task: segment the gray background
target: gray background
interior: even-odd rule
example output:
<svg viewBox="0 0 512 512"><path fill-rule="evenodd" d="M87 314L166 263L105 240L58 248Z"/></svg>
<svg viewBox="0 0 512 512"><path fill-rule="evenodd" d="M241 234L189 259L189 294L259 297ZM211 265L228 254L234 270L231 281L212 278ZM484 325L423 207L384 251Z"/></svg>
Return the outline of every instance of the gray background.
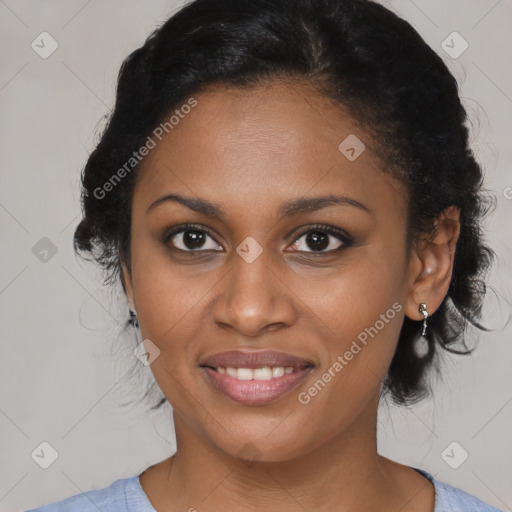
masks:
<svg viewBox="0 0 512 512"><path fill-rule="evenodd" d="M77 260L72 252L72 235L79 218L79 174L114 101L116 75L124 56L142 44L145 37L175 10L179 2L156 0L151 2L80 0L72 1L0 0L0 106L2 114L0 126L0 224L2 232L0 259L0 320L2 340L0 350L0 511L21 510L109 484L115 479L134 475L171 454L175 448L170 408L156 414L136 414L140 409L121 409L118 401L142 394L152 375L141 367L143 380L128 379L127 372L133 365L132 349L138 341L118 325L127 308L118 289L105 288L95 267ZM392 0L385 3L408 20L445 59L461 85L461 93L472 120L472 144L486 172L486 186L497 195L497 208L487 223L488 240L499 256L493 271L491 279L500 301L491 295L486 306L486 322L497 330L480 336L481 344L471 357L447 357L441 377L435 380L435 397L408 409L382 405L379 426L380 452L398 461L429 470L436 478L462 488L501 509L512 510L512 447L511 324L507 323L510 310L512 181L511 169L512 95L510 60L512 0ZM455 30L470 44L467 50L457 58L450 57L440 45ZM44 30L58 42L58 49L44 60L31 47L32 41L40 42ZM59 454L48 470L38 465L51 451L39 447L46 440ZM461 41L447 39L456 51ZM44 41L45 52L50 48L49 38Z"/></svg>

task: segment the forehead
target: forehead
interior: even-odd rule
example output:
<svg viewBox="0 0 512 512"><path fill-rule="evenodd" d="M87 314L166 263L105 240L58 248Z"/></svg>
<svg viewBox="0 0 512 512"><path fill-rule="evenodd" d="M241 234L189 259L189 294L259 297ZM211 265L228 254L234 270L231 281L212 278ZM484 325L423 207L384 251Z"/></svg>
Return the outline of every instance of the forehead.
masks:
<svg viewBox="0 0 512 512"><path fill-rule="evenodd" d="M304 157L306 152L313 156L328 149L328 154L338 156L338 145L344 136L358 130L353 120L342 111L342 107L321 95L309 85L277 82L263 85L249 89L239 89L231 87L211 86L193 97L198 104L179 120L164 136L160 147L166 146L164 155L178 157L184 146L194 147L197 151L187 157L200 159L204 153L226 159L233 155L239 166L245 161L251 160L247 167L255 167L253 157L258 153L258 149L264 146L267 151L258 158L275 158L292 163L290 157L294 155ZM148 160L162 155L164 151L153 151Z"/></svg>
<svg viewBox="0 0 512 512"><path fill-rule="evenodd" d="M180 190L187 195L215 198L215 202L230 201L246 206L304 195L338 191L343 194L364 197L380 189L381 198L396 201L398 183L382 172L380 163L372 151L372 140L340 106L323 96L310 86L285 82L269 84L250 89L242 89L214 86L192 96L197 104L180 115L177 123L165 133L143 162L136 189L138 199L147 205L156 195Z"/></svg>

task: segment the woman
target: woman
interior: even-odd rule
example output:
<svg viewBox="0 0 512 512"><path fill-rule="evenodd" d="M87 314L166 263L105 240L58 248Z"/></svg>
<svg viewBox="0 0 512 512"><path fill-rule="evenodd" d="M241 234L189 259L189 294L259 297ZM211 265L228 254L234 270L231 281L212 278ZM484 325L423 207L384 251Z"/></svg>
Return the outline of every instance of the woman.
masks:
<svg viewBox="0 0 512 512"><path fill-rule="evenodd" d="M366 0L196 0L176 13L124 62L119 77L116 106L108 125L83 172L83 218L75 233L76 250L90 255L105 268L111 281L120 278L131 308L132 323L144 340L143 354L174 413L177 454L132 477L36 510L227 511L487 511L498 510L418 469L400 464L378 455L376 441L377 407L383 392L404 405L420 398L426 393L425 376L439 349L460 350L467 322L477 323L483 296L482 279L493 254L482 242L480 220L485 211L481 171L469 148L465 112L459 100L456 82L442 61L410 25L380 5Z"/></svg>

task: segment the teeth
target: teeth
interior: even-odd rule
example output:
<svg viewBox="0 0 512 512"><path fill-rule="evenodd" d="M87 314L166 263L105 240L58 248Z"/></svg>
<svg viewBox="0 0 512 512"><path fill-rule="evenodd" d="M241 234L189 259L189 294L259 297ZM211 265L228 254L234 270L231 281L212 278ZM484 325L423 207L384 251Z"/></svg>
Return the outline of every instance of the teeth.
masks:
<svg viewBox="0 0 512 512"><path fill-rule="evenodd" d="M293 367L274 367L267 366L255 369L245 368L239 368L229 367L225 368L221 367L215 368L219 374L225 374L238 380L270 380L274 378L282 377L284 375L293 373Z"/></svg>
<svg viewBox="0 0 512 512"><path fill-rule="evenodd" d="M273 374L272 373L272 369L268 366L265 367L256 369L253 370L253 378L256 380L268 380L272 379Z"/></svg>
<svg viewBox="0 0 512 512"><path fill-rule="evenodd" d="M284 367L273 367L272 369L272 373L273 377L280 377L284 375L285 371Z"/></svg>
<svg viewBox="0 0 512 512"><path fill-rule="evenodd" d="M229 367L227 368L226 369L226 373L231 377L237 378L237 369Z"/></svg>
<svg viewBox="0 0 512 512"><path fill-rule="evenodd" d="M252 369L244 368L238 368L237 372L237 376L238 380L252 380L253 378L253 371Z"/></svg>

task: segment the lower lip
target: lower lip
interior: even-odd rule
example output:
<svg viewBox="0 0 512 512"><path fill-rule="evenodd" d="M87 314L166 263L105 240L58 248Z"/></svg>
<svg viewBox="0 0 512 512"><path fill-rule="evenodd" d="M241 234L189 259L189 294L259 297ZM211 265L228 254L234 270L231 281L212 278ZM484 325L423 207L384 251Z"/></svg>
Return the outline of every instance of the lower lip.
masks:
<svg viewBox="0 0 512 512"><path fill-rule="evenodd" d="M312 369L311 367L303 369L269 380L238 380L226 374L221 374L209 367L203 367L210 383L219 391L233 400L246 405L259 405L268 403L274 401L298 386L305 377L309 374Z"/></svg>

